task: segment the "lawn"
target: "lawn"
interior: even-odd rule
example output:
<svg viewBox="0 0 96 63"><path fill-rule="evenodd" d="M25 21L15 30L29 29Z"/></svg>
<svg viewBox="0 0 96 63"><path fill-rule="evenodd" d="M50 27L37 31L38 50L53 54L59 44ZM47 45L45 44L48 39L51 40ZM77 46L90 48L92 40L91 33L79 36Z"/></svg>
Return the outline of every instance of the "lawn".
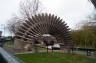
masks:
<svg viewBox="0 0 96 63"><path fill-rule="evenodd" d="M16 54L15 56L27 63L96 63L96 59L87 58L87 57L74 54L64 53L58 53L54 52L56 53L35 53L21 54Z"/></svg>
<svg viewBox="0 0 96 63"><path fill-rule="evenodd" d="M14 46L14 42L6 42L5 45L8 46Z"/></svg>
<svg viewBox="0 0 96 63"><path fill-rule="evenodd" d="M40 50L46 50L48 48L44 48L39 46L32 46L32 48L36 48Z"/></svg>

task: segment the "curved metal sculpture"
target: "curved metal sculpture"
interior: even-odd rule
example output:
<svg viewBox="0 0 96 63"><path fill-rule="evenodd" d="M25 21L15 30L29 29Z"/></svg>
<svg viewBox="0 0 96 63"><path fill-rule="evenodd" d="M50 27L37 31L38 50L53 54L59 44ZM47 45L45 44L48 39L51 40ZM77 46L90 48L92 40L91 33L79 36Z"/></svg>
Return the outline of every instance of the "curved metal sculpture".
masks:
<svg viewBox="0 0 96 63"><path fill-rule="evenodd" d="M66 46L67 47L68 46L69 48L72 44L71 38L69 32L69 28L68 27L62 19L59 19L61 18L50 14L39 14L31 17L33 18L28 20L27 19L24 23L23 22L21 26L16 33L16 39L20 40L17 42L21 43L19 42L23 43L21 42L26 43L32 43L32 42L35 37L39 37L44 34L49 34L57 38L59 38L63 39L64 43Z"/></svg>

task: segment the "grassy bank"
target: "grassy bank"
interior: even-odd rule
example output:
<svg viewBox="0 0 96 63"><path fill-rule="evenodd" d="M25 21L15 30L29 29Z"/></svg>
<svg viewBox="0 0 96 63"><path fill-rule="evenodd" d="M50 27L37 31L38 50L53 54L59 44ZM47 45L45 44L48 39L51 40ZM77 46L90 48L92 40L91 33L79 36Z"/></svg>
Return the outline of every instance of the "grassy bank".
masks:
<svg viewBox="0 0 96 63"><path fill-rule="evenodd" d="M30 53L26 54L17 54L16 57L20 58L22 60L27 63L96 63L96 59L94 59L88 58L84 56L80 56L75 54L63 53Z"/></svg>

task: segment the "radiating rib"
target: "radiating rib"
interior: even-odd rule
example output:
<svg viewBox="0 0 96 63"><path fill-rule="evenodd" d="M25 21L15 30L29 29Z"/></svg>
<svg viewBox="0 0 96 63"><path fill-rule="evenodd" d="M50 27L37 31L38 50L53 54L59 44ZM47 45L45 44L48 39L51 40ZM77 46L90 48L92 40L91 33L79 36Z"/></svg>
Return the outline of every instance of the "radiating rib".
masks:
<svg viewBox="0 0 96 63"><path fill-rule="evenodd" d="M39 14L31 17L33 18L28 20L27 20L23 23L21 24L23 24L18 30L16 33L17 37L21 37L19 38L22 39L24 42L24 39L26 43L27 41L33 39L33 37L45 34L49 34L57 37L58 36L60 38L64 39L64 42L67 42L67 44L71 44L72 40L71 42L71 37L69 33L69 29L66 23L61 19L59 19L61 18L50 14L44 13L46 14L41 13L43 14Z"/></svg>

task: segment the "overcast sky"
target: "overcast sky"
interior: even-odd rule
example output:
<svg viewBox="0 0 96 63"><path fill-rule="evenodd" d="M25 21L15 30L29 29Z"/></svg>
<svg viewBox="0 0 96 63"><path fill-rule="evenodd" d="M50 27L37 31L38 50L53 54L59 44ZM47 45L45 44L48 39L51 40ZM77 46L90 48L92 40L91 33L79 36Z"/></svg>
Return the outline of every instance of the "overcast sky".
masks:
<svg viewBox="0 0 96 63"><path fill-rule="evenodd" d="M93 5L89 2L87 1L89 0L40 0L41 2L42 7L44 8L44 12L46 12L54 14L60 17L67 23L70 28L75 28L76 24L80 22L81 20L85 19L87 15L90 15L93 11ZM9 18L10 19L11 18L13 14L17 13L19 6L19 4L20 0L0 0L0 30L4 25L1 24L6 24Z"/></svg>

